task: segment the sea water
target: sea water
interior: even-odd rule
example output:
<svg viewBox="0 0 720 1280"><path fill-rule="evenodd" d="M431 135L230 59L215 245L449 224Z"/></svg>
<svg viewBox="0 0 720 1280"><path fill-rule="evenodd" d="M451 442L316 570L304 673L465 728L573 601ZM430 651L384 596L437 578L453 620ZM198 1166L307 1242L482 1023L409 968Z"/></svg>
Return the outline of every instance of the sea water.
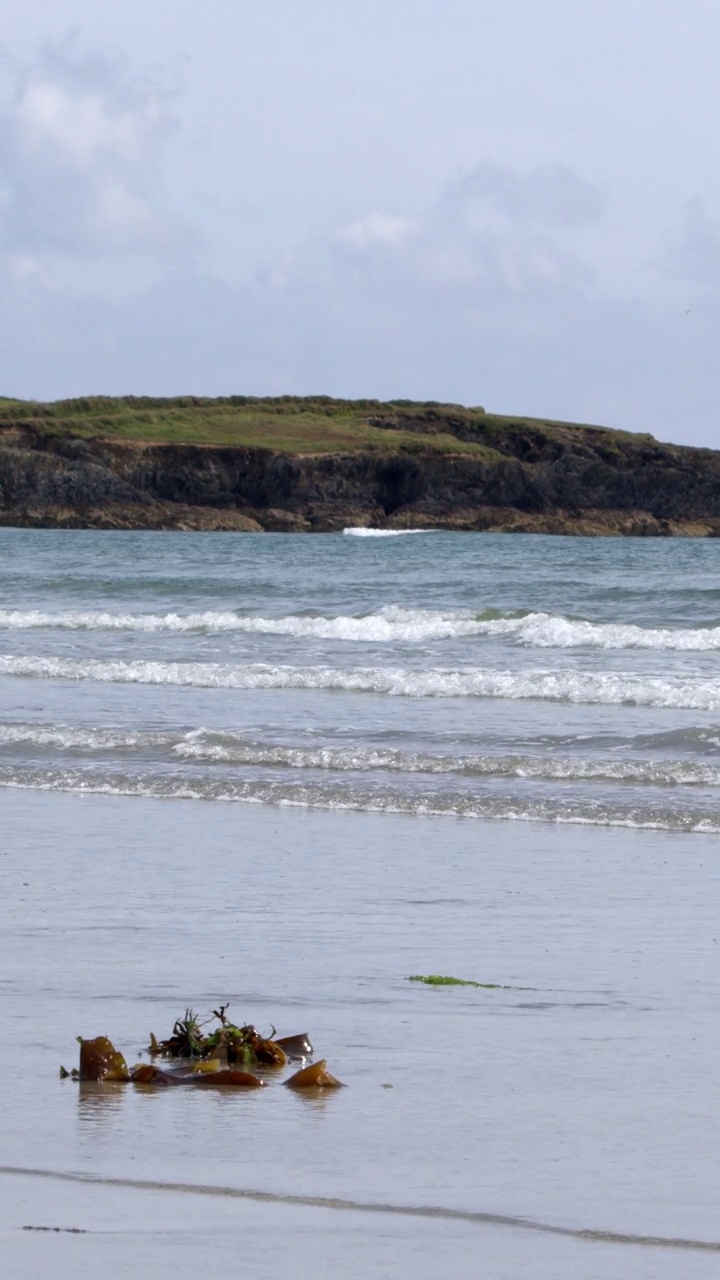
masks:
<svg viewBox="0 0 720 1280"><path fill-rule="evenodd" d="M102 1265L110 1276L169 1268L179 1277L249 1266L259 1278L290 1267L302 1274L532 1277L701 1276L716 1274L718 1172L718 858L720 758L720 544L711 540L624 540L434 533L412 536L134 534L0 530L0 948L5 1060L2 1081L2 1247L17 1277ZM305 1030L348 1088L315 1100L295 1096L279 1082L249 1097L79 1086L56 1075L76 1059L75 1035L109 1034L132 1060L189 1005L202 1013L230 1000L230 1016L285 1035ZM493 986L431 988L408 978L443 973ZM23 1227L74 1227L86 1234L23 1231Z"/></svg>

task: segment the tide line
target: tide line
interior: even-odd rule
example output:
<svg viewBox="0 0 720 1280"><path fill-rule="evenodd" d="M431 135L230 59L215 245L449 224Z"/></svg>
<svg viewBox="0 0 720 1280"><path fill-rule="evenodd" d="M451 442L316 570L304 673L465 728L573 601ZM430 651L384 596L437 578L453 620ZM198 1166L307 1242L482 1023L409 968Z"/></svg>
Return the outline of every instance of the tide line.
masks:
<svg viewBox="0 0 720 1280"><path fill-rule="evenodd" d="M656 1236L595 1229L569 1227L518 1216L437 1206L416 1206L379 1202L368 1202L331 1197L277 1193L253 1189L141 1179L102 1177L90 1174L13 1166L0 1166L0 1175L28 1177L119 1188L237 1199L271 1204L463 1222L522 1230L591 1242L693 1251L720 1252L720 1242L689 1238Z"/></svg>

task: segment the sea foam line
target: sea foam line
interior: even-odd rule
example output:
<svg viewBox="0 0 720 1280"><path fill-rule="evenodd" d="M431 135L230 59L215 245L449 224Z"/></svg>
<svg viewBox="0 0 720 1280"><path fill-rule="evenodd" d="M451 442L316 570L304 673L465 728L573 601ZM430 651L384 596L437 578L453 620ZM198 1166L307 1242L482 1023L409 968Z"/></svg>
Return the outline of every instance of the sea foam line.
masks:
<svg viewBox="0 0 720 1280"><path fill-rule="evenodd" d="M476 615L468 611L413 609L391 604L366 614L332 616L295 614L272 617L244 614L225 609L184 614L172 611L163 614L75 610L54 613L40 610L0 610L0 631L47 629L89 631L122 631L152 633L214 633L231 632L362 643L416 643L476 637L506 638L517 644L535 648L569 648L628 649L704 652L720 650L720 626L689 628L647 628L634 624L590 621L542 612L500 615L490 610Z"/></svg>
<svg viewBox="0 0 720 1280"><path fill-rule="evenodd" d="M529 799L525 796L442 793L415 795L397 789L237 780L166 774L146 775L72 769L5 768L0 769L0 788L171 801L185 800L266 805L274 807L406 816L411 818L446 817L501 821L529 822L709 834L720 834L716 809L669 809L656 806L611 804L582 800Z"/></svg>
<svg viewBox="0 0 720 1280"><path fill-rule="evenodd" d="M569 782L612 782L663 787L720 785L720 768L702 761L669 759L643 759L632 756L594 757L560 756L556 754L475 754L453 755L364 746L294 745L248 739L236 734L202 729L163 732L75 726L18 724L0 724L0 749L14 746L57 749L65 753L162 752L168 760L208 765L316 771L331 773L383 773L474 778L526 778L530 780Z"/></svg>
<svg viewBox="0 0 720 1280"><path fill-rule="evenodd" d="M456 670L438 668L419 670L385 667L356 668L306 667L264 664L229 664L112 659L75 659L52 657L1 655L0 676L6 676L149 685L164 685L243 690L297 690L361 692L412 698L472 698L545 701L606 705L624 705L711 711L720 710L720 678L666 678L623 673L533 669L515 671L475 668Z"/></svg>
<svg viewBox="0 0 720 1280"><path fill-rule="evenodd" d="M720 786L720 768L693 761L617 760L546 756L484 755L452 757L365 748L304 748L260 745L230 746L188 739L171 748L176 758L205 763L342 772L386 772L399 774L499 778L526 778L530 780L569 782L612 782L657 786Z"/></svg>

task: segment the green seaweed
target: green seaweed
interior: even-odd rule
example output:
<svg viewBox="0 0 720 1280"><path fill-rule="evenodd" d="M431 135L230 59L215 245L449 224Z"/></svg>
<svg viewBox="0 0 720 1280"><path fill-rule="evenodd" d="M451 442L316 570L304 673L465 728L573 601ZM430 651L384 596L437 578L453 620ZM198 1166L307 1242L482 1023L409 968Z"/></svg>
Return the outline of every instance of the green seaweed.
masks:
<svg viewBox="0 0 720 1280"><path fill-rule="evenodd" d="M159 1042L153 1032L150 1038L149 1052L152 1057L159 1056L176 1059L208 1059L219 1057L231 1065L239 1063L285 1066L286 1056L281 1046L277 1045L272 1038L264 1038L253 1025L237 1026L229 1021L226 1012L228 1005L224 1004L212 1013L220 1025L209 1033L203 1031L210 1019L201 1022L190 1007L186 1009L184 1017L175 1022L172 1034L168 1039ZM271 1037L275 1035L274 1026L271 1031Z"/></svg>
<svg viewBox="0 0 720 1280"><path fill-rule="evenodd" d="M406 980L414 982L420 982L426 985L433 986L467 986L486 989L508 989L497 983L485 983L448 976L436 975L412 975Z"/></svg>

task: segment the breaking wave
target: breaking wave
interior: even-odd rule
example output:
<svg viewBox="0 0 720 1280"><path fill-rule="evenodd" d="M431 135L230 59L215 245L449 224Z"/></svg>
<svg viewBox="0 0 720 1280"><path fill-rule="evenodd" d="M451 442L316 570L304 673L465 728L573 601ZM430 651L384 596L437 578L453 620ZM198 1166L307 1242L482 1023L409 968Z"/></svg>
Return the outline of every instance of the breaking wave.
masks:
<svg viewBox="0 0 720 1280"><path fill-rule="evenodd" d="M499 615L491 609L481 613L406 608L392 604L367 614L329 616L296 614L273 617L209 610L197 613L141 613L75 610L52 613L39 610L0 610L0 631L43 629L159 633L211 633L234 632L370 643L413 643L467 637L503 637L522 645L538 648L593 648L609 650L636 649L706 652L720 650L720 626L689 628L646 628L638 625L579 620L541 612Z"/></svg>
<svg viewBox="0 0 720 1280"><path fill-rule="evenodd" d="M364 527L347 527L342 530L344 536L366 537L375 538L390 537L437 532L437 530L416 528L412 529L380 529Z"/></svg>
<svg viewBox="0 0 720 1280"><path fill-rule="evenodd" d="M54 657L1 655L0 676L26 677L125 684L182 686L227 689L268 689L360 692L412 698L476 698L547 701L618 706L622 705L712 711L720 710L720 678L668 677L597 671L526 669L514 671L478 668L417 670L393 667L357 667L342 669L332 667L111 659L77 659Z"/></svg>

